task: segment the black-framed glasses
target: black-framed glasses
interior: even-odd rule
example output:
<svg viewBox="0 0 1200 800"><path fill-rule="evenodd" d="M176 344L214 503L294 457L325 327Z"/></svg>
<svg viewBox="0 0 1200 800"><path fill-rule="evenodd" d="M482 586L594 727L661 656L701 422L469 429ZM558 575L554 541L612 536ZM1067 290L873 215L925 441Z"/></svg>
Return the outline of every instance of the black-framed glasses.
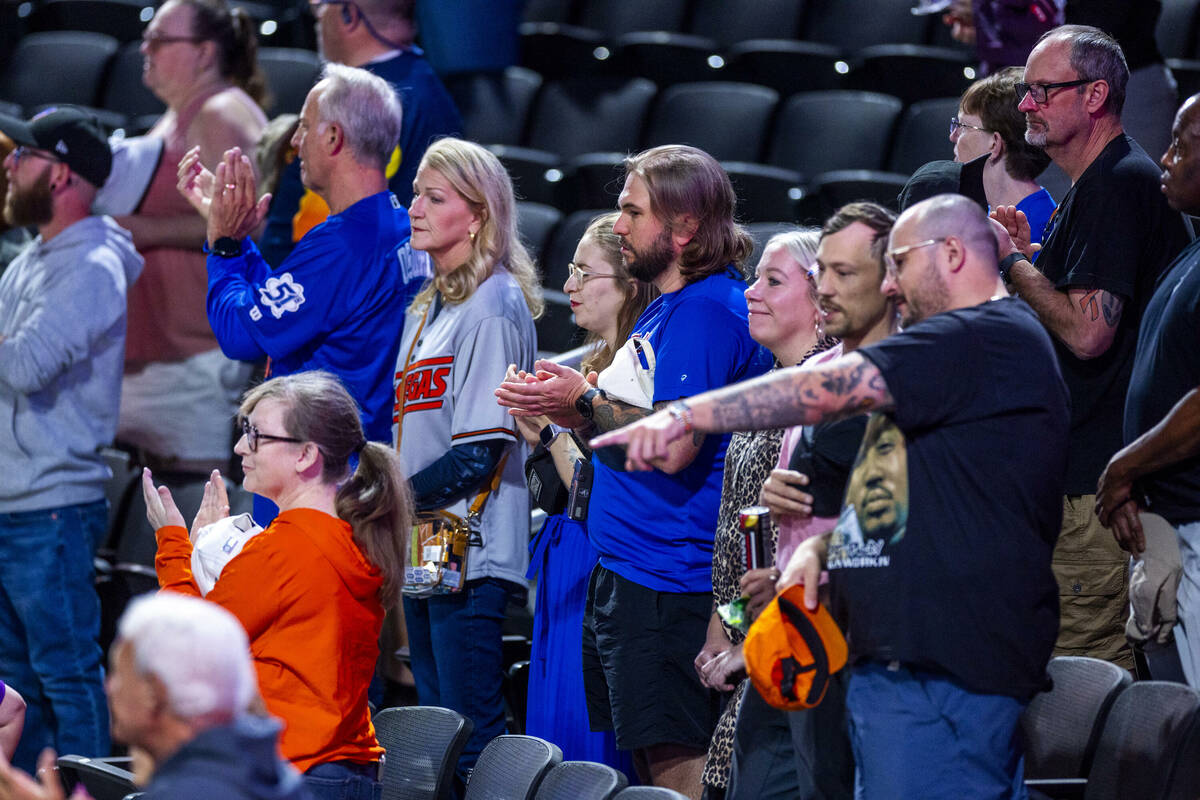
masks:
<svg viewBox="0 0 1200 800"><path fill-rule="evenodd" d="M241 422L241 429L244 436L246 437L249 450L253 453L257 452L259 447L260 441L276 441L296 443L302 443L304 440L296 438L266 434L262 433L254 426L249 422L248 418L243 418Z"/></svg>
<svg viewBox="0 0 1200 800"><path fill-rule="evenodd" d="M985 133L991 133L991 131L982 127L962 122L956 117L952 117L950 120L950 136L954 136L961 128L965 128L978 131Z"/></svg>
<svg viewBox="0 0 1200 800"><path fill-rule="evenodd" d="M177 43L185 43L198 44L207 40L203 37L189 36L177 36L154 34L144 34L141 38L142 43L148 50L153 50L163 45Z"/></svg>
<svg viewBox="0 0 1200 800"><path fill-rule="evenodd" d="M580 287L584 286L588 280L595 278L619 278L620 276L613 274L596 273L585 270L583 265L577 264L573 262L568 262L568 274L569 278L574 278Z"/></svg>
<svg viewBox="0 0 1200 800"><path fill-rule="evenodd" d="M14 148L11 152L14 164L19 164L22 159L31 157L46 160L55 163L61 163L61 159L46 151L31 147L22 145Z"/></svg>
<svg viewBox="0 0 1200 800"><path fill-rule="evenodd" d="M1037 105L1045 105L1049 99L1049 90L1079 86L1094 82L1094 79L1079 79L1071 81L1044 83L1031 83L1019 82L1014 85L1018 102L1028 94Z"/></svg>

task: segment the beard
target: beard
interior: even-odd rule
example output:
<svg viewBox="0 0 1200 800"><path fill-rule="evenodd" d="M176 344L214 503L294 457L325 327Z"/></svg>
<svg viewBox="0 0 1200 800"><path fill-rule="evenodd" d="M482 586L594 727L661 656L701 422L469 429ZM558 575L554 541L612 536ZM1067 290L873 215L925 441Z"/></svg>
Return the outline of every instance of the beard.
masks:
<svg viewBox="0 0 1200 800"><path fill-rule="evenodd" d="M53 220L53 199L49 184L49 170L47 169L27 189L20 189L14 182L9 184L3 211L4 221L14 227L37 226L43 225Z"/></svg>
<svg viewBox="0 0 1200 800"><path fill-rule="evenodd" d="M1048 137L1048 130L1044 123L1041 123L1040 127L1036 130L1030 127L1027 120L1027 125L1024 137L1026 143L1032 146L1040 148L1045 148Z"/></svg>
<svg viewBox="0 0 1200 800"><path fill-rule="evenodd" d="M675 256L670 232L665 227L656 240L642 252L637 252L627 240L623 240L624 247L633 253L633 262L626 258L625 263L632 277L644 282L651 282L665 271L674 260Z"/></svg>

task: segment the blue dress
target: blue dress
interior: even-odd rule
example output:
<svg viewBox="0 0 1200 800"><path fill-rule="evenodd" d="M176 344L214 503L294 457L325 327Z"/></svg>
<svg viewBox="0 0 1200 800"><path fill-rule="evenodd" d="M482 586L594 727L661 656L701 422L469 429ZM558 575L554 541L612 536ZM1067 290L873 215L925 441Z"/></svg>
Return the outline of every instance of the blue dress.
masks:
<svg viewBox="0 0 1200 800"><path fill-rule="evenodd" d="M599 556L589 543L585 527L563 514L548 516L543 527L530 543L531 556L528 577L537 577L533 636L530 665L526 733L552 742L562 749L565 760L587 760L606 764L624 772L633 784L637 783L630 752L617 750L612 731L594 732L590 730L584 690L582 660L582 628L590 576Z"/></svg>

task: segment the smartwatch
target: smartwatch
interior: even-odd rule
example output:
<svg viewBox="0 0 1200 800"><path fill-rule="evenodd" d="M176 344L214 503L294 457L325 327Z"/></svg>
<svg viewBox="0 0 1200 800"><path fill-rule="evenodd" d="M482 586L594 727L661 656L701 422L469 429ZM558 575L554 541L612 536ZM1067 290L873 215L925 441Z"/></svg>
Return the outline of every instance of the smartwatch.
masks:
<svg viewBox="0 0 1200 800"><path fill-rule="evenodd" d="M210 251L214 254L223 258L231 258L239 256L241 253L242 246L240 241L228 236L218 238L211 246Z"/></svg>
<svg viewBox="0 0 1200 800"><path fill-rule="evenodd" d="M1001 276L1006 283L1011 282L1010 277L1011 268L1019 261L1028 260L1026 256L1019 252L1014 252L1000 260L998 267Z"/></svg>
<svg viewBox="0 0 1200 800"><path fill-rule="evenodd" d="M595 387L589 387L574 403L576 411L586 420L592 420L594 411L593 406L594 399L598 396L603 396L601 391Z"/></svg>
<svg viewBox="0 0 1200 800"><path fill-rule="evenodd" d="M540 443L544 448L549 449L557 435L554 425L550 424L546 424L539 432Z"/></svg>

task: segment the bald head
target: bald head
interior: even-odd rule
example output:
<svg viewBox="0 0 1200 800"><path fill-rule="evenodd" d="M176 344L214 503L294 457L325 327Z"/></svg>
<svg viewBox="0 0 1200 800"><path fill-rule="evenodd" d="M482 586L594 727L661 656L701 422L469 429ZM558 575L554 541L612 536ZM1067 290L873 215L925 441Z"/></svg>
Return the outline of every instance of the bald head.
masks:
<svg viewBox="0 0 1200 800"><path fill-rule="evenodd" d="M892 230L889 241L889 270L883 286L885 292L895 300L903 325L908 326L935 314L984 302L995 294L998 288L997 247L991 224L982 210L973 200L957 194L943 194L914 205L901 215Z"/></svg>
<svg viewBox="0 0 1200 800"><path fill-rule="evenodd" d="M1177 113L1173 124L1171 144L1161 159L1163 170L1161 178L1161 188L1172 208L1193 215L1200 213L1200 93L1187 99Z"/></svg>

